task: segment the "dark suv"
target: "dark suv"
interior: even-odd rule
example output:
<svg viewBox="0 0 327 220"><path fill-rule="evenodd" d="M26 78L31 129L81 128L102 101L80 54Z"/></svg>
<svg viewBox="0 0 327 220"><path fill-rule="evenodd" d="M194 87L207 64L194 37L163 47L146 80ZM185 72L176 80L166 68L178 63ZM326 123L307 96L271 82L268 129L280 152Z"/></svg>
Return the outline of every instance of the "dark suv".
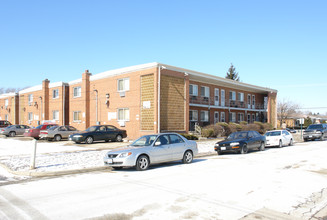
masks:
<svg viewBox="0 0 327 220"><path fill-rule="evenodd" d="M12 125L9 121L5 120L0 120L0 128L4 128L9 126Z"/></svg>
<svg viewBox="0 0 327 220"><path fill-rule="evenodd" d="M327 139L327 124L311 124L313 125L309 125L307 129L304 131L303 136L304 141L313 140L318 139L322 141L323 139L324 141L326 137Z"/></svg>

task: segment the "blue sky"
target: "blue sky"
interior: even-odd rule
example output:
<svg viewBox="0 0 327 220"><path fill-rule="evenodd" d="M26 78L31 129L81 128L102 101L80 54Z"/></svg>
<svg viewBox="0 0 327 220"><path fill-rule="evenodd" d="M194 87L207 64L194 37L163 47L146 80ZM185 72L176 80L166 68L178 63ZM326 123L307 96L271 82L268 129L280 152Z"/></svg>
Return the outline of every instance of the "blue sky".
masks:
<svg viewBox="0 0 327 220"><path fill-rule="evenodd" d="M286 1L238 0L214 1L172 0L159 1L141 0L99 1L72 1L10 1L0 0L0 61L1 75L0 88L33 86L40 84L46 77L52 82L63 81L68 82L79 78L86 68L94 74L113 69L151 62L159 62L224 77L231 63L236 67L242 82L278 89L278 99L287 99L299 104L304 108L327 107L326 99L327 89L327 1L290 0ZM327 108L313 110L314 112L327 113Z"/></svg>

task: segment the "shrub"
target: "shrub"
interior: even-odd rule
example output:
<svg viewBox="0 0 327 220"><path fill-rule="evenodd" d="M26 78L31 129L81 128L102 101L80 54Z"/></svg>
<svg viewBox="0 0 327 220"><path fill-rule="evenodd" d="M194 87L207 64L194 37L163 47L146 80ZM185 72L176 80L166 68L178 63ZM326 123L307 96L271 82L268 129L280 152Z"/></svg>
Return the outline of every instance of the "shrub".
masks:
<svg viewBox="0 0 327 220"><path fill-rule="evenodd" d="M216 125L209 125L202 128L201 135L204 137L218 137L222 136L224 132L224 128L220 125L218 124L214 124Z"/></svg>
<svg viewBox="0 0 327 220"><path fill-rule="evenodd" d="M241 121L240 124L241 126L249 124L245 121Z"/></svg>
<svg viewBox="0 0 327 220"><path fill-rule="evenodd" d="M198 137L194 135L190 134L182 133L179 134L181 135L187 139L190 140L198 140Z"/></svg>

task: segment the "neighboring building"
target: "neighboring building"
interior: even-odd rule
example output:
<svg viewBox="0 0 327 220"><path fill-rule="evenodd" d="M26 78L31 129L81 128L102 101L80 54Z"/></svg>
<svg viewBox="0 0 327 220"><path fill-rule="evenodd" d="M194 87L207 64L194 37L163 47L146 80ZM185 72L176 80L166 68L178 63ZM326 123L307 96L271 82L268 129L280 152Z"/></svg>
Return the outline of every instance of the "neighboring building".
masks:
<svg viewBox="0 0 327 220"><path fill-rule="evenodd" d="M18 105L19 101L18 100L18 94L16 93L7 93L5 94L1 94L0 97L0 120L6 120L12 123L13 124L15 124L19 123L19 118Z"/></svg>
<svg viewBox="0 0 327 220"><path fill-rule="evenodd" d="M68 117L66 113L69 109L68 99L69 91L68 84L61 82L55 83L51 83L47 79L42 82L42 85L35 86L23 90L19 92L19 123L33 126L37 126L45 122L51 122L61 124L68 124Z"/></svg>
<svg viewBox="0 0 327 220"><path fill-rule="evenodd" d="M195 124L202 126L219 122L235 122L246 121L251 124L255 121L268 122L277 128L276 90L261 87L181 68L155 62L108 71L93 75L87 70L82 74L82 78L66 83L50 83L48 79L43 81L42 85L29 88L19 92L19 111L20 123L36 126L42 122L50 120L59 124L69 124L81 130L96 124L110 124L127 130L128 137L133 139L145 134L155 133L167 131L186 132L194 129Z"/></svg>

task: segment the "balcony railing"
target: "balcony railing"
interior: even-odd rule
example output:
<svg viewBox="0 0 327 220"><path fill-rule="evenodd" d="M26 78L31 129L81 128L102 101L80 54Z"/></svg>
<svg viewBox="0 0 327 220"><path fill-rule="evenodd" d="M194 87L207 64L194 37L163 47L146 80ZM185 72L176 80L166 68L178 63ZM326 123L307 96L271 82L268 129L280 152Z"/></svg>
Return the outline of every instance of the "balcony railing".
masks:
<svg viewBox="0 0 327 220"><path fill-rule="evenodd" d="M204 97L196 96L190 96L189 102L190 104L194 104L205 105L215 107L222 107L239 108L246 109L265 110L266 108L267 107L263 104L259 103L255 103L255 105L249 104L246 102L245 101L231 100L225 99L222 103L222 101L220 98L219 101L215 101L215 98Z"/></svg>

